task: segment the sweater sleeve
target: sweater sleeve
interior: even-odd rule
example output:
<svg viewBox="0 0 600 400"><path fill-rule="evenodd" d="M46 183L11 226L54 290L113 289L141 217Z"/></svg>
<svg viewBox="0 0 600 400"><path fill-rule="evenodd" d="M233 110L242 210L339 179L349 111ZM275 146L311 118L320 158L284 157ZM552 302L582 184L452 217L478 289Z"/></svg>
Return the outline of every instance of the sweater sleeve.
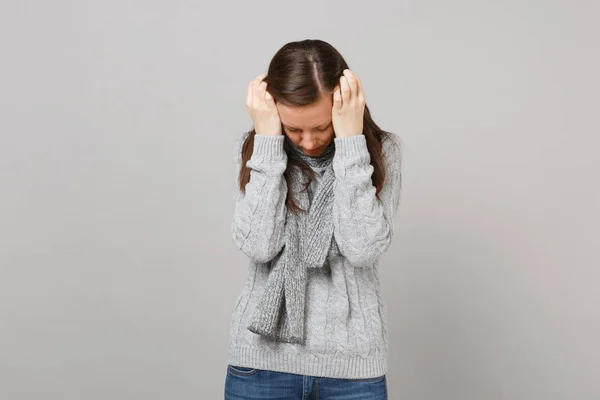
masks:
<svg viewBox="0 0 600 400"><path fill-rule="evenodd" d="M261 263L265 263L274 258L284 245L284 230L286 214L285 200L287 193L287 185L283 175L287 166L287 155L283 148L284 135L273 136L255 134L253 152L246 165L250 170L250 178L245 188L245 194L239 188L239 174L242 161L242 146L249 133L245 132L237 141L236 158L235 204L234 215L231 228L233 240L237 247L253 261Z"/></svg>
<svg viewBox="0 0 600 400"><path fill-rule="evenodd" d="M389 247L394 233L394 219L400 202L401 182L401 155L399 141L394 134L390 134L382 143L384 160L386 167L386 179L379 198L375 197L376 189L371 180L374 169L371 164L365 136L361 134L355 136L335 138L336 151L333 161L335 177L333 212L334 236L341 253L352 266L359 267L369 266Z"/></svg>

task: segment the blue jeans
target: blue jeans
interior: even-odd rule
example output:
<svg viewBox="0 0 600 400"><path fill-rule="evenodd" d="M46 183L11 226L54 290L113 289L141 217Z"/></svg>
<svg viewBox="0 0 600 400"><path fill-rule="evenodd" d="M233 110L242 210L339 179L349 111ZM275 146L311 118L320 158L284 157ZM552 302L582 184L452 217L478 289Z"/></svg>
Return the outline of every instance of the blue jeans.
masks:
<svg viewBox="0 0 600 400"><path fill-rule="evenodd" d="M225 400L255 400L259 399L286 400L387 400L387 384L385 375L376 378L358 379L346 379L317 377L228 365L225 383Z"/></svg>

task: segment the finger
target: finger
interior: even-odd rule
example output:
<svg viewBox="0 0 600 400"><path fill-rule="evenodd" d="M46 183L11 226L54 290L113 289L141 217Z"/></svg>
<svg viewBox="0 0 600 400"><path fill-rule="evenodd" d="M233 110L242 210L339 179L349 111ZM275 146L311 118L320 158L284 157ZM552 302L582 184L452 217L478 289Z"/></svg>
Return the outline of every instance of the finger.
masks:
<svg viewBox="0 0 600 400"><path fill-rule="evenodd" d="M258 84L268 75L266 74L262 74L258 75L255 79L255 82Z"/></svg>
<svg viewBox="0 0 600 400"><path fill-rule="evenodd" d="M274 99L271 94L267 91L265 95L265 99L268 105L274 105Z"/></svg>
<svg viewBox="0 0 600 400"><path fill-rule="evenodd" d="M256 104L261 104L265 103L265 95L267 83L263 81L264 82L261 82L256 85L254 90L255 98L257 102Z"/></svg>
<svg viewBox="0 0 600 400"><path fill-rule="evenodd" d="M344 75L346 78L348 82L350 89L350 98L351 98L355 97L358 93L357 83L356 80L356 76L351 70L347 69L344 70Z"/></svg>
<svg viewBox="0 0 600 400"><path fill-rule="evenodd" d="M342 106L343 106L349 103L350 99L350 94L351 92L349 84L347 78L343 75L340 80L341 91L342 101Z"/></svg>
<svg viewBox="0 0 600 400"><path fill-rule="evenodd" d="M257 93L257 89L260 84L267 75L268 74L260 74L251 82L253 86L253 91L256 96Z"/></svg>
<svg viewBox="0 0 600 400"><path fill-rule="evenodd" d="M253 105L260 104L256 101L259 101L258 94L259 90L258 86L267 75L263 73L259 75L254 79L249 82L246 103L247 107L252 107Z"/></svg>
<svg viewBox="0 0 600 400"><path fill-rule="evenodd" d="M358 98L359 100L364 102L365 100L365 96L361 81L359 77L355 75L357 84L357 88Z"/></svg>
<svg viewBox="0 0 600 400"><path fill-rule="evenodd" d="M337 87L334 89L333 98L333 108L337 110L339 110L341 107L342 98L341 97L340 89L341 88Z"/></svg>

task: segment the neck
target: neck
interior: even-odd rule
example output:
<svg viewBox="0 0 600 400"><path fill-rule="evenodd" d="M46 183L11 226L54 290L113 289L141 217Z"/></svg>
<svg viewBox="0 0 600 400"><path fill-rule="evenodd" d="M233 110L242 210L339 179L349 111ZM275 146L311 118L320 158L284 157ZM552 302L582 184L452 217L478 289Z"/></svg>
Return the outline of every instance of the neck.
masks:
<svg viewBox="0 0 600 400"><path fill-rule="evenodd" d="M304 151L286 136L286 141L292 157L302 160L312 167L322 167L328 165L332 160L335 153L335 148L334 141L331 142L322 153L316 156L311 155L304 153Z"/></svg>

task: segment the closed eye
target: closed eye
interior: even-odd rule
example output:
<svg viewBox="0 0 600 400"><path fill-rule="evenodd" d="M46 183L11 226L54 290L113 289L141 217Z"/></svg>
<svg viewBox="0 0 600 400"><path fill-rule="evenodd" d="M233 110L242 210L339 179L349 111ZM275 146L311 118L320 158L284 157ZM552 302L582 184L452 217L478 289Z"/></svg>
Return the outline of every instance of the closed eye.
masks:
<svg viewBox="0 0 600 400"><path fill-rule="evenodd" d="M328 124L326 127L322 128L316 128L314 129L320 132L323 132L327 130L329 126ZM301 132L301 130L300 129L288 128L286 129L290 132Z"/></svg>

